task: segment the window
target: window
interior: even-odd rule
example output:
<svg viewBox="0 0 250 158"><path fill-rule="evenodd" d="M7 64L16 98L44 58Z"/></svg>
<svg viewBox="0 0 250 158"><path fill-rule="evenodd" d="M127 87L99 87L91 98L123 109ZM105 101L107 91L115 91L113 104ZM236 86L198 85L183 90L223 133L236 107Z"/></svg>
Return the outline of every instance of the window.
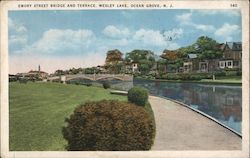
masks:
<svg viewBox="0 0 250 158"><path fill-rule="evenodd" d="M239 66L239 62L238 61L234 61L233 65L235 66Z"/></svg>
<svg viewBox="0 0 250 158"><path fill-rule="evenodd" d="M224 67L224 62L221 62L220 65L222 67Z"/></svg>
<svg viewBox="0 0 250 158"><path fill-rule="evenodd" d="M232 65L231 60L229 63L228 61L228 66L231 66Z"/></svg>

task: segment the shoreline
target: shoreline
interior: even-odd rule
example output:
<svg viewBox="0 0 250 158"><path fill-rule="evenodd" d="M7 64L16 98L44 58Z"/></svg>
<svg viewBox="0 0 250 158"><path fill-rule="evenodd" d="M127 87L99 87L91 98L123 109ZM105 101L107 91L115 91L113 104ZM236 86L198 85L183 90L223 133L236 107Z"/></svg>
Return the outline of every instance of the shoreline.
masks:
<svg viewBox="0 0 250 158"><path fill-rule="evenodd" d="M241 150L242 138L233 132L222 126L216 122L200 114L197 115L193 110L173 101L158 97L150 96L149 101L155 114L156 124L156 136L154 144L150 150Z"/></svg>
<svg viewBox="0 0 250 158"><path fill-rule="evenodd" d="M223 81L215 80L214 82L213 80L209 81L208 79L208 81L204 80L206 81L198 80L200 81L190 80L173 80L157 79L149 79L138 77L134 77L134 79L139 80L146 80L159 82L163 82L178 83L194 83L209 84L226 84L231 85L229 84L234 85L242 85L242 80L241 82Z"/></svg>
<svg viewBox="0 0 250 158"><path fill-rule="evenodd" d="M165 99L172 102L176 103L181 106L185 107L195 112L200 115L205 117L214 122L227 129L235 134L241 138L242 138L242 134L231 128L218 121L218 120L207 114L201 111L191 107L191 106L188 105L179 101L177 101L173 99L165 97L159 96L151 95L149 95L153 97Z"/></svg>

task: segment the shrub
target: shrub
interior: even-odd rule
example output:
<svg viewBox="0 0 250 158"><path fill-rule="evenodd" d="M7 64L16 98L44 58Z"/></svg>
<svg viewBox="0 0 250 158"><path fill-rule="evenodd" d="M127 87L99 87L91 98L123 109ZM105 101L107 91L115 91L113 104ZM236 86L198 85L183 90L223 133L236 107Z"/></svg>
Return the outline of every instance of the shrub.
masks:
<svg viewBox="0 0 250 158"><path fill-rule="evenodd" d="M24 78L20 78L19 81L19 83L23 83L26 84L28 81L28 79Z"/></svg>
<svg viewBox="0 0 250 158"><path fill-rule="evenodd" d="M82 83L82 85L88 86L88 87L93 85L91 84L93 83Z"/></svg>
<svg viewBox="0 0 250 158"><path fill-rule="evenodd" d="M137 105L141 106L145 106L146 103L148 98L148 91L144 88L142 87L136 86L132 88L128 91L128 100L131 102L136 104Z"/></svg>
<svg viewBox="0 0 250 158"><path fill-rule="evenodd" d="M218 77L226 76L226 72L224 71L217 71L219 72L215 72L214 74L217 78Z"/></svg>
<svg viewBox="0 0 250 158"><path fill-rule="evenodd" d="M103 84L103 88L106 89L110 88L110 84L108 82L104 82Z"/></svg>
<svg viewBox="0 0 250 158"><path fill-rule="evenodd" d="M68 143L66 149L70 151L117 151L142 150L149 150L153 143L154 127L153 122L151 118L144 108L135 105L131 103L112 100L104 100L97 102L90 102L86 103L75 109L73 114L69 118L65 120L67 122L67 126L63 128L62 132L64 137Z"/></svg>

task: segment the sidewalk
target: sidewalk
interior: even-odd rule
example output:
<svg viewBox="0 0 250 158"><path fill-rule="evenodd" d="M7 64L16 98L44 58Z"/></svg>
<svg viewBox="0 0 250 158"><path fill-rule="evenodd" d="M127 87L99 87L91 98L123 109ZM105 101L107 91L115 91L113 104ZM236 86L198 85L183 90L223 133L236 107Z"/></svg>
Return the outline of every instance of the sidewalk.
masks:
<svg viewBox="0 0 250 158"><path fill-rule="evenodd" d="M153 109L156 123L156 136L154 144L151 150L241 150L241 138L232 132L209 119L183 106L168 100L164 99L158 97L150 96L149 101Z"/></svg>

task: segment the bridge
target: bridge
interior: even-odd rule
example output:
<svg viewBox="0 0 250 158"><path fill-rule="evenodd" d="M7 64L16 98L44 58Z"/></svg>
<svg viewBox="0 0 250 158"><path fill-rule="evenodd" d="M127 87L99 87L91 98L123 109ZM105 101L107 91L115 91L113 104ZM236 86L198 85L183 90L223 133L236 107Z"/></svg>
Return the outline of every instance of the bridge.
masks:
<svg viewBox="0 0 250 158"><path fill-rule="evenodd" d="M96 81L104 79L109 79L107 78L115 79L123 81L133 81L133 75L123 74L75 74L73 75L65 75L50 77L47 79L51 81L54 80L59 80L64 82L65 83L67 81L74 79L79 79L77 78L86 79L92 81Z"/></svg>

